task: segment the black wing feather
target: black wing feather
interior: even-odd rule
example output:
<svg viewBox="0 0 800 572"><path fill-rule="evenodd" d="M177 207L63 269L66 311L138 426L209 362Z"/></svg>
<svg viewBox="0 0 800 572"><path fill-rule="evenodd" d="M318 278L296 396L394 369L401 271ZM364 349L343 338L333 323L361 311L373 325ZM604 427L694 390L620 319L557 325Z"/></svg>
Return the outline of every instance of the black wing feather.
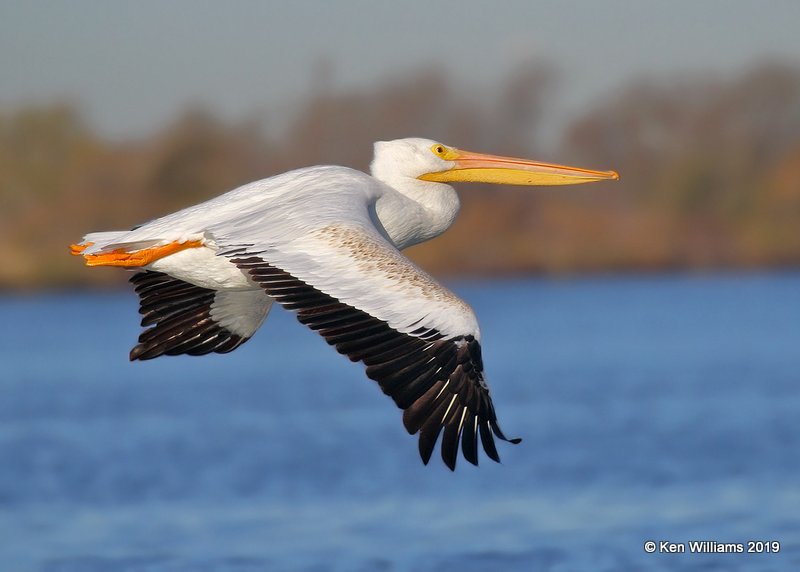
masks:
<svg viewBox="0 0 800 572"><path fill-rule="evenodd" d="M377 382L404 412L404 425L411 434L419 433L419 451L424 464L428 463L440 434L444 428L441 450L443 460L450 469L454 470L460 442L465 460L478 465L478 438L476 424L480 427L480 440L488 456L499 463L494 437L517 444L520 439L508 439L500 432L488 388L484 381L480 345L471 334L447 339L435 329L420 327L410 334L397 331L381 320L326 294L257 256L251 255L240 249L226 254L273 298L283 306L296 312L299 321L319 333L342 354L365 364L367 376Z"/></svg>
<svg viewBox="0 0 800 572"><path fill-rule="evenodd" d="M228 353L250 338L234 334L213 320L210 311L216 295L214 290L192 285L162 273L142 270L129 279L140 299L140 312L143 316L141 325L147 328L139 336L138 343L130 352L130 360L148 360L164 355L204 355L212 352Z"/></svg>
<svg viewBox="0 0 800 572"><path fill-rule="evenodd" d="M477 417L473 413L468 413L464 422L461 439L462 445L462 454L467 461L475 465L478 465L478 446L477 437L475 433L475 425L477 421Z"/></svg>

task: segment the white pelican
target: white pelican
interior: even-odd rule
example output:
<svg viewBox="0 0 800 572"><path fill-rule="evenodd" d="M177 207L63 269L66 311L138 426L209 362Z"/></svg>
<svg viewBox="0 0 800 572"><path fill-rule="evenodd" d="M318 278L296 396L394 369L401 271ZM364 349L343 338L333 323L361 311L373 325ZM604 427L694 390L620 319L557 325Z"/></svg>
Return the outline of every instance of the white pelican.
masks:
<svg viewBox="0 0 800 572"><path fill-rule="evenodd" d="M140 298L143 331L129 359L147 360L163 355L228 353L249 339L264 321L274 301L295 312L299 321L322 335L339 352L366 365L366 373L404 411L403 422L409 434L420 433L419 452L426 465L443 428L441 457L452 471L455 467L460 442L464 459L478 465L478 438L490 459L500 462L493 437L518 444L501 432L483 373L478 322L471 307L402 255L399 250L435 237L450 227L459 211L459 198L448 182L467 181L522 185L561 185L619 178L614 171L594 171L521 159L471 153L426 139L412 138L375 143L371 175L340 166L311 166L253 182L205 202L124 231L90 233L71 252L83 256L88 266L120 266L137 270L130 280Z"/></svg>

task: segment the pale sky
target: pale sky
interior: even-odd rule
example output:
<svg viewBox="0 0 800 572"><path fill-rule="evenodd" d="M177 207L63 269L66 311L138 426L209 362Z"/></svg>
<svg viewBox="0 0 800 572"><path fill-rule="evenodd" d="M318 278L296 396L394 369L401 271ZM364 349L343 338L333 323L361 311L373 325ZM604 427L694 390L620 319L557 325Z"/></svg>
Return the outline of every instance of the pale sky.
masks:
<svg viewBox="0 0 800 572"><path fill-rule="evenodd" d="M317 63L324 59L333 64L333 88L352 89L399 77L418 68L439 64L459 86L479 94L507 78L520 63L539 57L552 61L561 70L563 109L574 109L594 99L610 96L629 77L686 71L724 73L740 70L755 62L776 58L800 63L800 1L585 1L508 0L491 2L418 0L261 1L203 2L186 0L119 2L107 0L43 1L0 0L0 109L64 99L76 102L94 127L113 137L142 136L170 120L187 104L200 104L233 120L254 112L284 110L308 93Z"/></svg>

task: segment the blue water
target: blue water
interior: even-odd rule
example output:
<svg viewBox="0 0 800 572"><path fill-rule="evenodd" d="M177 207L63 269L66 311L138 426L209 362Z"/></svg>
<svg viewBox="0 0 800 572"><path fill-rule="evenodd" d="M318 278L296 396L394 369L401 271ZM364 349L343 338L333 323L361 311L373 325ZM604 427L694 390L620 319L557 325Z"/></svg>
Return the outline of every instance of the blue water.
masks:
<svg viewBox="0 0 800 572"><path fill-rule="evenodd" d="M146 363L128 363L126 355L138 332L135 297L129 292L0 297L0 570L84 571L439 570L800 570L800 274L746 276L613 278L557 281L538 280L455 283L452 288L472 303L481 321L485 363L504 432L525 438L518 447L500 443L501 466L487 460L477 469L462 461L453 474L436 457L428 468L419 463L415 439L405 434L398 410L360 370L279 309L250 343L225 356L162 358ZM647 554L642 547L646 540L781 541L778 554Z"/></svg>

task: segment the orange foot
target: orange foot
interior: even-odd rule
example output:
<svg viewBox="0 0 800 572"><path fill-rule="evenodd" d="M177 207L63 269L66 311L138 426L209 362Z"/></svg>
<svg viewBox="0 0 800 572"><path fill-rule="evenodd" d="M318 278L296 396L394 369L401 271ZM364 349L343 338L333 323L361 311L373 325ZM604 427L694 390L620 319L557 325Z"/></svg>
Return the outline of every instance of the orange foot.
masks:
<svg viewBox="0 0 800 572"><path fill-rule="evenodd" d="M157 247L129 252L122 249L116 249L115 251L84 255L86 266L104 266L137 267L145 266L159 259L183 250L202 246L202 241L187 241L185 242L174 242ZM72 255L80 255L91 243L83 245L70 245Z"/></svg>
<svg viewBox="0 0 800 572"><path fill-rule="evenodd" d="M74 256L80 255L85 249L94 244L93 242L88 242L83 244L74 244L70 245L70 253Z"/></svg>

